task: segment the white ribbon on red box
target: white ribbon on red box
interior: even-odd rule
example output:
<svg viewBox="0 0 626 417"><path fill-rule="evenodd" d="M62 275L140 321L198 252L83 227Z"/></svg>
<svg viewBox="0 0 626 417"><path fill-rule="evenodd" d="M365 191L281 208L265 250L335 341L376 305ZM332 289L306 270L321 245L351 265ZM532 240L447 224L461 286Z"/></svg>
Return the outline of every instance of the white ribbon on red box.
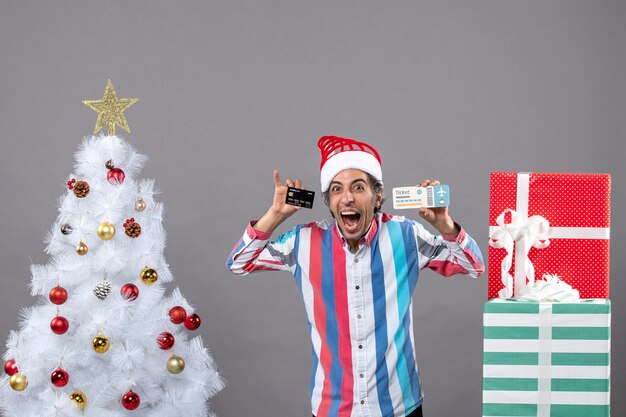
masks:
<svg viewBox="0 0 626 417"><path fill-rule="evenodd" d="M563 281L562 282L557 274L552 274L544 273L542 278L522 288L519 293L515 293L516 300L520 301L541 302L565 302L572 303L581 301L579 291Z"/></svg>
<svg viewBox="0 0 626 417"><path fill-rule="evenodd" d="M496 219L497 226L490 226L490 246L497 249L504 248L507 253L501 264L502 281L504 288L499 291L499 298L511 298L513 293L518 294L521 289L527 285L527 278L530 285L535 282L534 266L528 256L531 246L541 250L550 245L550 239L610 239L610 228L572 227L551 227L548 220L540 215L534 215L528 218L528 209L530 178L530 173L517 173L517 202L515 210L506 208ZM515 256L515 264L514 277L508 272L512 265L513 256ZM511 223L505 223L505 216L507 212L511 212Z"/></svg>

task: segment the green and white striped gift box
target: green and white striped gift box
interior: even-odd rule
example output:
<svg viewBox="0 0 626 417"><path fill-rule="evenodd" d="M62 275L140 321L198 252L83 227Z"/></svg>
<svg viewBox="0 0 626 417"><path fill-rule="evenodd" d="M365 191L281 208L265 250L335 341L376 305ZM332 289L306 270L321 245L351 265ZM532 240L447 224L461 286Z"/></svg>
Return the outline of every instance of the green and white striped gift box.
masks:
<svg viewBox="0 0 626 417"><path fill-rule="evenodd" d="M483 407L483 417L608 417L610 413L610 300L589 300L578 303L519 302L512 300L493 300L486 303L484 307Z"/></svg>

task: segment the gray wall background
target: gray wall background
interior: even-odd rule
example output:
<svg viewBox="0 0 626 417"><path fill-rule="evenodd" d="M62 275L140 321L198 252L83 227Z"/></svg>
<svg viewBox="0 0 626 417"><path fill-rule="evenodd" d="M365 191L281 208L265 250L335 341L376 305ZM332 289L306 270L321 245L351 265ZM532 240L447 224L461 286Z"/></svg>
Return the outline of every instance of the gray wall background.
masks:
<svg viewBox="0 0 626 417"><path fill-rule="evenodd" d="M354 137L376 144L382 156L387 187L411 185L424 178L437 178L453 187L453 214L487 251L488 184L490 171L609 172L613 175L611 292L613 304L612 415L626 415L625 383L625 275L624 240L626 99L626 2L593 0L465 1L144 1L18 1L0 2L0 232L0 339L17 326L19 308L35 303L28 290L30 263L47 263L43 240L57 213L57 202L81 138L92 131L97 116L80 101L102 97L107 78L111 78L120 97L138 97L142 100L125 113L133 133L122 135L151 158L141 177L156 178L166 210L164 225L168 232L167 258L182 290L204 320L200 330L229 386L211 402L220 416L310 416L309 397L310 347L303 305L295 283L288 274L266 273L247 278L232 277L224 268L225 259L249 219L263 214L272 198L272 168L285 176L300 177L310 189L319 190L317 138L327 133ZM415 294L416 341L426 395L425 410L429 416L476 416L481 414L482 305L485 300L487 280L445 279L424 271ZM312 211L299 212L283 229L328 215L320 199Z"/></svg>

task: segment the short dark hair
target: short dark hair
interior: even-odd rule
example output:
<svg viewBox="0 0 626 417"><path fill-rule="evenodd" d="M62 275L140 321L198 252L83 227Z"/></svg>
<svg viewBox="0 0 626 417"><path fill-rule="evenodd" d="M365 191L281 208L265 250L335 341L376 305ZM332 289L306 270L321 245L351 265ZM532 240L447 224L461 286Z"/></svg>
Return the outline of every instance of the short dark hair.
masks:
<svg viewBox="0 0 626 417"><path fill-rule="evenodd" d="M367 179L370 186L374 195L374 198L377 198L380 194L382 197L380 204L374 208L374 214L378 214L382 211L381 209L383 204L385 200L383 190L384 192L384 187L382 182L377 179L372 175L370 173L366 173ZM329 190L322 193L324 202L329 207Z"/></svg>

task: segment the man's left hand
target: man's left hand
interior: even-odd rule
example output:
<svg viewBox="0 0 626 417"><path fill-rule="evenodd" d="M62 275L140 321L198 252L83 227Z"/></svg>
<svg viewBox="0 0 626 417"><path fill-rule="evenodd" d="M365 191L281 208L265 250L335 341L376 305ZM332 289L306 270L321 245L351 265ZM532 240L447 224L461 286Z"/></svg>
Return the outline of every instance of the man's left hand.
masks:
<svg viewBox="0 0 626 417"><path fill-rule="evenodd" d="M459 231L454 222L449 215L447 207L440 207L436 208L420 208L419 215L428 222L441 234L453 235L458 233ZM427 179L416 185L418 187L423 187L439 185L441 183L437 180L431 180Z"/></svg>

